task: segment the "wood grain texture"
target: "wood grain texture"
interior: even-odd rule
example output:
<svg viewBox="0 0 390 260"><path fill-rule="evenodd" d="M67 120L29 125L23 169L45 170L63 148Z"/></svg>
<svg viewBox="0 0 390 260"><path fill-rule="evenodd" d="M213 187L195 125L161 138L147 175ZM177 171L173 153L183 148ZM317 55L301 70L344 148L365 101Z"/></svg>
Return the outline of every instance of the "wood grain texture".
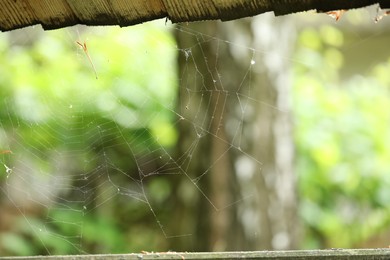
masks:
<svg viewBox="0 0 390 260"><path fill-rule="evenodd" d="M112 25L127 26L165 17L175 23L205 20L220 20L224 21L253 16L264 12L273 11L277 16L302 11L315 9L322 12L333 10L358 8L378 3L383 8L390 8L390 0L365 0L343 1L315 0L214 0L207 1L199 0L90 0L86 1L76 0L0 0L0 31L6 31L21 28L32 25L41 24L44 29L53 29L65 27L77 24L96 25Z"/></svg>
<svg viewBox="0 0 390 260"><path fill-rule="evenodd" d="M390 249L383 248L385 249L341 249L319 250L308 250L286 251L257 251L235 252L208 252L198 253L176 252L169 252L151 253L145 252L133 254L113 254L91 255L49 256L0 257L3 260L31 260L35 259L52 260L87 260L91 259L98 260L104 259L111 260L122 260L126 259L131 260L162 260L169 259L190 260L199 259L203 260L240 259L267 260L318 260L386 260L390 259Z"/></svg>

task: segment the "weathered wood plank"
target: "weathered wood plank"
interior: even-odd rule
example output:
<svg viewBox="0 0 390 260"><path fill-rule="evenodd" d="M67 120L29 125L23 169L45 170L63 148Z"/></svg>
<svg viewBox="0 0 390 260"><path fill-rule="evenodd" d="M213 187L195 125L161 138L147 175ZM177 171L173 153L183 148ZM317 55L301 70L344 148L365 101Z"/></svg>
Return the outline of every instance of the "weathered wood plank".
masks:
<svg viewBox="0 0 390 260"><path fill-rule="evenodd" d="M341 249L319 250L307 250L285 251L253 251L231 252L205 252L199 253L177 252L145 253L119 254L84 255L54 256L36 256L14 257L0 257L1 260L30 260L34 259L55 260L98 260L102 259L115 260L152 260L177 259L181 260L196 259L206 260L225 259L248 259L267 260L265 259L276 260L280 259L287 260L304 260L308 259L325 260L353 260L386 260L390 259L390 249L384 248L382 249Z"/></svg>
<svg viewBox="0 0 390 260"><path fill-rule="evenodd" d="M187 22L203 20L230 20L257 15L265 12L272 11L277 15L289 14L295 12L315 9L321 11L358 8L378 3L383 8L390 8L390 0L364 0L342 1L314 0L213 0L206 1L200 0L119 0L90 0L86 1L74 0L0 0L0 31L7 31L31 25L40 24L46 29L55 29L77 24L96 25L114 25L127 26L165 17L174 22Z"/></svg>

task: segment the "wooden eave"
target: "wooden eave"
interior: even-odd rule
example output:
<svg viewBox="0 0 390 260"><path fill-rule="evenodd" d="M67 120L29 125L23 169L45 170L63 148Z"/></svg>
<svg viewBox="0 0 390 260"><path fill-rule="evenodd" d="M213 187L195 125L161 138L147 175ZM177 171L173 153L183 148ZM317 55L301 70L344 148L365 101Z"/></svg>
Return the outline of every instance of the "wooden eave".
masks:
<svg viewBox="0 0 390 260"><path fill-rule="evenodd" d="M253 16L266 12L272 11L277 15L282 15L315 9L319 12L344 9L352 9L377 4L382 8L390 8L390 0L274 0L0 0L0 31L7 31L34 25L41 24L44 29L55 29L79 24L92 25L111 25L128 26L160 18L167 18L174 23L204 20L220 20L224 21Z"/></svg>

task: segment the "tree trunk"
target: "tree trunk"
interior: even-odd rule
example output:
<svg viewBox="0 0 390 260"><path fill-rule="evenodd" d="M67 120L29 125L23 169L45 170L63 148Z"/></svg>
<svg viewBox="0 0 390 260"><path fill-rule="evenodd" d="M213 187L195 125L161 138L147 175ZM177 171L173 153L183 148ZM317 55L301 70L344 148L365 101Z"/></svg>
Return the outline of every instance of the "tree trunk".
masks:
<svg viewBox="0 0 390 260"><path fill-rule="evenodd" d="M185 206L198 221L192 227L196 247L192 248L184 244L180 248L205 251L277 249L290 249L297 248L298 244L295 180L293 173L293 145L289 90L290 84L288 73L290 65L288 59L293 43L294 32L290 22L283 18L276 19L268 15L252 19L248 19L226 23L214 22L178 26L176 36L180 51L179 62L180 89L178 113L183 116L180 127L179 153L182 157L184 173L187 177L179 186L190 182L197 195L191 200L192 206Z"/></svg>

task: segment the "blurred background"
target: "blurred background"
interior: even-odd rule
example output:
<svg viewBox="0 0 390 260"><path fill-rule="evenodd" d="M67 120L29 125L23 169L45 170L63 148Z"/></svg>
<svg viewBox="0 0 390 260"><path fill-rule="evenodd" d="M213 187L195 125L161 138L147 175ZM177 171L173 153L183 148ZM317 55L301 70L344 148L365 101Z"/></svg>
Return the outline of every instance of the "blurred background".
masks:
<svg viewBox="0 0 390 260"><path fill-rule="evenodd" d="M0 34L0 255L29 255L103 253L127 253L145 251L202 251L388 247L390 242L390 48L389 16L377 21L382 11L371 8L347 12L337 21L328 15L311 12L275 18L272 13L225 23L217 21L173 25L158 21L126 28L77 26L53 31L44 31L38 26Z"/></svg>

